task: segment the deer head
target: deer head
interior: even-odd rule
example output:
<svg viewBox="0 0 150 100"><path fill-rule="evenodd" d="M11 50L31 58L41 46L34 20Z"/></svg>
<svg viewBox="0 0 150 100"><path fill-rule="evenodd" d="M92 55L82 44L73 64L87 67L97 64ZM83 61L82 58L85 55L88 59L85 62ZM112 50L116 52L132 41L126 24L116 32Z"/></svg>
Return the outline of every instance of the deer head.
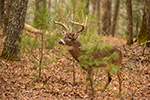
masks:
<svg viewBox="0 0 150 100"><path fill-rule="evenodd" d="M77 30L72 32L71 33L69 29L64 23L53 20L55 24L58 24L64 27L67 31L64 31L63 29L62 33L63 37L59 42L59 44L70 46L73 46L75 41L76 41L79 35L79 33L81 33L84 29L86 25L87 21L87 17L86 15L86 20L84 24L84 15L82 15L83 19L83 23L82 24L77 22L75 22L69 19L69 22L72 22L70 23L83 27L79 30Z"/></svg>

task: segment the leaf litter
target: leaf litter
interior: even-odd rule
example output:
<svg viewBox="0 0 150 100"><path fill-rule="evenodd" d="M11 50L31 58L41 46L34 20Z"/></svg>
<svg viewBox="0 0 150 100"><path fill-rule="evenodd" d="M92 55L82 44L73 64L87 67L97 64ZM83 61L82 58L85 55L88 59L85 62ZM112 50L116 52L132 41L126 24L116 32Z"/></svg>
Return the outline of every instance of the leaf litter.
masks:
<svg viewBox="0 0 150 100"><path fill-rule="evenodd" d="M47 66L43 66L42 71L42 76L37 82L38 67L34 65L31 61L31 59L35 59L31 56L27 55L21 58L21 61L17 62L7 61L1 58L0 59L0 99L5 100L9 99L22 100L53 100L72 99L76 100L87 99L89 98L85 92L86 88L85 83L85 78L84 76L85 72L79 68L77 63L75 67L76 80L76 84L74 87L72 82L73 78L72 72L73 68L73 62L67 59L66 56L70 58L72 59L68 52L63 56L57 51L53 50L53 52L56 52L58 58L57 62L52 62ZM105 85L107 78L106 73L103 71L94 73L94 78L95 96L94 100L150 100L150 61L149 59L150 49L146 48L145 53L146 54L142 56L143 48L137 44L130 46L126 46L124 40L111 37L108 38L110 39L106 39L106 43L112 44L118 46L122 50L123 54L123 62L121 67L122 89L122 94L120 97L118 94L118 80L116 75L112 75L112 80L110 84L106 90L102 94L101 91L102 87ZM48 51L44 50L47 54L51 54L52 50ZM2 42L0 45L0 52L3 47ZM59 47L58 50L64 47ZM48 58L52 57L48 55Z"/></svg>

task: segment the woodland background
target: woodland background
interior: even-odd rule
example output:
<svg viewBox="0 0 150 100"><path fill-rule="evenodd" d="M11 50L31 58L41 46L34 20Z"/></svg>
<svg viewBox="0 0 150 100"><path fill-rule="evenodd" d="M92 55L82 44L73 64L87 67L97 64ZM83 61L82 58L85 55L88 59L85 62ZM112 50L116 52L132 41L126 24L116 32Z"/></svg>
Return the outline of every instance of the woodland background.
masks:
<svg viewBox="0 0 150 100"><path fill-rule="evenodd" d="M95 99L106 100L118 99L123 100L129 99L136 100L148 100L150 97L150 55L149 43L150 37L150 0L8 0L1 0L0 3L0 57L0 99L4 100L9 99L49 99L88 99L85 90L85 73L79 66L77 62L74 62L66 47L58 45L58 41L62 38L61 32L63 28L54 24L53 22L53 18L59 21L66 22L66 25L73 30L79 29L65 20L67 16L70 12L70 19L82 22L82 11L86 17L88 15L88 20L86 28L84 32L82 32L79 38L83 43L87 43L93 44L99 39L108 44L114 45L122 51L123 55L123 62L121 67L122 87L122 96L118 95L118 85L116 76L114 74L112 81L107 90L103 93L101 93L101 89L104 85L107 79L103 71L95 71L94 75Z"/></svg>

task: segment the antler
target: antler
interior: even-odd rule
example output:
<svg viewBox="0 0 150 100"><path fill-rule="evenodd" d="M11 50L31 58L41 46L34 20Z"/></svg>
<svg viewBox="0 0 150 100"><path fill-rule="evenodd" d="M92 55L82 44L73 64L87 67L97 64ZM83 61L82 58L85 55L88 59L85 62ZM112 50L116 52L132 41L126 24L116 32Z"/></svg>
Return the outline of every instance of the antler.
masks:
<svg viewBox="0 0 150 100"><path fill-rule="evenodd" d="M53 22L56 24L58 24L64 27L67 31L68 33L69 31L69 29L64 23L56 21L53 19Z"/></svg>
<svg viewBox="0 0 150 100"><path fill-rule="evenodd" d="M79 33L83 31L86 25L88 17L87 19L87 15L86 17L85 24L84 21L84 14L82 12L82 16L83 22L82 24L77 22L75 22L69 19L70 22L76 25L78 25L82 27L83 28L77 31Z"/></svg>

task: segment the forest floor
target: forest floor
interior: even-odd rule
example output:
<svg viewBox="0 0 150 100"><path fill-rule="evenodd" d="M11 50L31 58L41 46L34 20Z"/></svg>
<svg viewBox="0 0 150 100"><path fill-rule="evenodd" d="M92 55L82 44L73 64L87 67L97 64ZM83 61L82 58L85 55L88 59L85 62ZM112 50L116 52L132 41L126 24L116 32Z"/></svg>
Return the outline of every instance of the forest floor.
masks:
<svg viewBox="0 0 150 100"><path fill-rule="evenodd" d="M85 84L85 79L84 74L86 73L77 66L75 66L76 82L75 86L72 85L73 76L72 71L73 66L73 62L69 60L58 52L53 49L49 51L45 50L43 51L47 53L47 55L51 55L52 52L56 52L58 58L57 62L53 62L47 66L42 66L42 74L41 78L37 81L38 67L30 60L33 59L29 54L21 58L21 61L15 62L11 61L7 61L1 58L0 59L0 99L3 100L58 100L69 99L73 100L88 99L84 89L86 89ZM150 49L146 48L143 56L142 53L144 49L135 43L131 46L125 46L125 40L109 37L109 39L106 39L106 42L119 47L123 54L123 62L121 68L120 67L122 82L122 94L120 97L118 94L118 80L116 75L112 75L112 80L110 84L106 90L102 94L101 91L102 88L106 82L107 78L106 73L103 71L98 73L94 73L95 100L150 100ZM3 47L4 37L0 34L0 53ZM69 53L65 54L70 57ZM62 48L64 47L59 47Z"/></svg>

